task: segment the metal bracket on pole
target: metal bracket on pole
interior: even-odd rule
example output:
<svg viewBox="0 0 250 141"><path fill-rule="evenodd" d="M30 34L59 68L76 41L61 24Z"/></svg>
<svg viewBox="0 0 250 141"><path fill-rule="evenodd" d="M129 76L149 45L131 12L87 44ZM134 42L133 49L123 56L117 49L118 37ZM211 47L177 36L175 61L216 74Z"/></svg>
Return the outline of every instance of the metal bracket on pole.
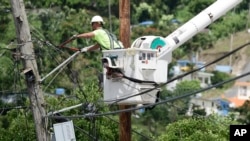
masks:
<svg viewBox="0 0 250 141"><path fill-rule="evenodd" d="M82 52L78 51L76 52L62 63L49 73L44 77L38 81L41 82L52 74L63 66L67 63L73 60L74 56L75 57L80 53Z"/></svg>

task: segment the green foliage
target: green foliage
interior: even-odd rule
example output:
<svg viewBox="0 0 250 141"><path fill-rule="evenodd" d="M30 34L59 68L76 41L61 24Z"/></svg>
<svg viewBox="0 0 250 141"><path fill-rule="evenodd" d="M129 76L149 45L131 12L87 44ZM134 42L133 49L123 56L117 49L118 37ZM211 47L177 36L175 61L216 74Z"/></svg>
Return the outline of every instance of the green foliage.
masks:
<svg viewBox="0 0 250 141"><path fill-rule="evenodd" d="M234 13L232 12L228 14L220 19L218 20L220 21L215 23L217 24L213 24L210 26L212 35L217 39L219 38L223 38L228 36L232 33L236 33L234 32L237 31L244 29L246 24L245 24L247 20L247 15L246 11L242 11L239 13Z"/></svg>
<svg viewBox="0 0 250 141"><path fill-rule="evenodd" d="M181 119L186 118L186 112L188 108L189 104L189 98L184 98L186 99L177 100L169 102L165 104L159 105L150 110L146 110L145 112L140 115L142 117L136 122L138 122L142 125L144 125L145 129L142 129L142 133L143 132L150 135L152 133L155 137L163 133L162 130L162 125L166 125L172 122L177 121ZM160 100L167 100L171 98L175 97L179 95L183 95L190 92L194 92L196 90L200 89L200 86L198 81L184 81L180 83L179 83L174 91L172 91L164 89L160 94Z"/></svg>
<svg viewBox="0 0 250 141"><path fill-rule="evenodd" d="M72 54L72 52L65 49L59 49L55 47L75 34L83 32L91 31L90 23L90 18L94 15L99 14L104 17L106 27L111 22L115 34L118 35L119 29L119 1L110 0L111 6L112 21L107 21L109 14L107 1L73 0L46 0L44 1L30 0L25 1L26 10L31 30L40 75L44 76L52 70ZM102 98L102 94L98 91L96 75L101 72L101 53L90 53L80 55L59 73L48 78L41 84L41 88L47 93L54 93L55 88L62 87L66 89L66 95L59 97L46 97L47 111L53 111L84 102L94 103L98 108L101 113L111 110L104 104L95 102ZM131 39L146 35L153 35L166 36L181 25L171 23L172 18L184 23L195 15L214 0L197 0L193 1L187 0L178 0L174 1L164 0L146 0L144 1L131 1L131 23L136 24L145 20L152 20L156 23L153 26L132 28L132 32ZM200 34L192 39L174 52L174 59L182 58L185 55L211 47L214 41L231 33L244 29L244 25L246 20L247 7L248 1L244 0L242 4L236 9L234 13L229 14L224 18L209 27L210 31L209 34ZM14 83L17 79L16 74L20 74L20 61L16 62L12 60L11 52L1 48L8 46L12 40L15 42L15 29L9 0L2 0L0 3L0 29L1 35L0 66L0 90L13 90ZM31 111L27 110L11 110L6 114L0 116L0 140L18 140L35 140L35 131ZM187 99L175 101L167 104L158 106L142 115L142 123L146 125L149 131L141 130L141 132L153 137L161 134L162 126L172 122L177 121L183 118L188 105L188 97ZM116 123L111 122L109 118L101 117L94 118L74 119L74 125L77 126L76 133L77 139L86 140L90 140L89 134L95 134L102 140L117 140L118 136L118 128ZM163 91L160 97L164 99L192 92L200 88L198 82L183 82L177 86L175 91ZM191 120L186 121L181 125L187 130L191 130L198 133L192 136L186 138L189 139L204 139L204 135L201 130L194 127L195 123L201 123L200 127L205 128L201 121ZM69 47L73 46L79 48L92 44L91 40L82 40L78 39L69 45ZM81 115L87 112L82 109L76 109L63 113L63 115ZM23 76L17 76L22 86L17 88L23 88L25 84ZM217 139L217 136L223 136L225 132L220 132L220 135L208 137L207 139ZM184 125L194 122L190 129ZM49 118L50 125L57 122ZM80 129L84 129L88 133L87 135ZM95 130L93 122L98 126ZM44 42L49 42L54 45L49 45ZM205 120L209 129L210 124ZM68 97L77 96L72 99ZM14 68L15 63L19 63ZM224 78L223 75L218 77ZM81 85L77 85L80 81ZM206 130L210 136L210 132ZM220 80L214 80L219 82Z"/></svg>
<svg viewBox="0 0 250 141"><path fill-rule="evenodd" d="M238 12L239 11L247 10L245 11L249 10L249 0L242 0L242 2L237 6L238 7L234 10Z"/></svg>
<svg viewBox="0 0 250 141"><path fill-rule="evenodd" d="M185 53L189 54L190 57L193 53L201 51L213 47L213 45L215 38L211 35L213 34L202 33L195 36L183 45L183 47L182 47Z"/></svg>
<svg viewBox="0 0 250 141"><path fill-rule="evenodd" d="M36 139L36 136L34 128L34 122L30 122L32 121L32 116L31 114L27 114L27 111L14 109L14 110L9 111L6 115L2 115L0 118L0 128L1 132L0 136L0 140L13 141L18 141L23 140L32 141ZM6 134L3 134L4 133Z"/></svg>
<svg viewBox="0 0 250 141"><path fill-rule="evenodd" d="M102 96L100 92L98 90L98 86L94 83L90 82L82 86L81 85L82 89L78 88L75 91L76 94L75 97L63 95L56 98L57 97L47 97L46 100L48 104L48 108L52 111L79 104L79 102L83 103L83 106L78 108L72 109L72 110L61 113L61 115L65 116L80 115L85 115L89 113L94 112L88 108L88 104L90 104L94 105L95 109L97 109L93 111L102 113L102 112L106 112L109 110L106 105L100 102L97 102ZM118 130L117 126L119 126L109 118L103 117L91 117L76 119L74 119L73 124L74 122L76 138L78 139L85 140L94 140L92 136L96 137L102 140L108 140L115 141L118 137ZM50 119L50 122L55 123L58 121Z"/></svg>
<svg viewBox="0 0 250 141"><path fill-rule="evenodd" d="M179 52L175 53L174 52L174 57L178 58L180 57L184 57L184 55L190 56L191 55L195 52L207 49L208 48L212 47L213 44L216 38L209 32L203 32L205 33L201 33L195 36L188 41L182 45L181 49L186 53L184 54L180 54ZM182 1L180 5L179 4L176 11L176 18L183 23L184 23L189 20L193 17L197 15L199 13L204 9L214 2L214 0L203 0L199 1L195 0L197 1Z"/></svg>
<svg viewBox="0 0 250 141"><path fill-rule="evenodd" d="M6 54L9 54L6 50L4 52L0 53L0 73L1 74L0 77L0 89L3 90L8 90L13 87L14 78L12 76L16 73L13 71L14 67L13 61L9 58L10 56ZM7 56L1 56L1 55L5 55L4 54Z"/></svg>
<svg viewBox="0 0 250 141"><path fill-rule="evenodd" d="M170 124L166 127L165 134L163 134L156 140L161 141L209 141L214 140L225 141L229 140L229 125L233 124L234 123L238 123L232 120L232 119L228 117L223 117L214 115L212 116L201 118L189 118L181 120L178 121Z"/></svg>
<svg viewBox="0 0 250 141"><path fill-rule="evenodd" d="M192 0L194 1L190 1L188 4L188 5L190 12L194 14L195 15L199 13L210 5L217 0Z"/></svg>
<svg viewBox="0 0 250 141"><path fill-rule="evenodd" d="M12 18L13 20L13 17L11 11L10 4L8 0L2 0L0 3L0 32L5 34L0 34L1 43L9 44L15 37L15 32L12 31L16 31L15 30L14 24Z"/></svg>
<svg viewBox="0 0 250 141"><path fill-rule="evenodd" d="M184 81L183 81L177 84L175 92L177 95L180 95L191 92L195 92L195 91L200 89L201 88L200 86L200 82L198 80L186 81L188 80Z"/></svg>
<svg viewBox="0 0 250 141"><path fill-rule="evenodd" d="M188 98L172 101L169 106L172 106L168 108L170 121L176 121L184 117L187 111L189 104L190 97L186 97ZM182 95L194 93L195 92L201 88L200 86L200 82L196 80L191 80L193 81L183 81L177 84L175 89L173 93L174 94L170 96L173 97L174 97Z"/></svg>
<svg viewBox="0 0 250 141"><path fill-rule="evenodd" d="M248 124L249 126L250 122L250 101L248 100L246 100L244 104L241 106L235 109L234 110L234 111L239 112L239 116L238 121L243 124Z"/></svg>
<svg viewBox="0 0 250 141"><path fill-rule="evenodd" d="M177 18L178 19L183 22L186 22L187 21L199 13L206 8L207 8L208 5L212 4L212 2L216 1L214 0L198 0L190 1L184 0L180 0L180 1L176 7L176 10L174 10L175 14Z"/></svg>
<svg viewBox="0 0 250 141"><path fill-rule="evenodd" d="M212 77L211 78L211 83L214 85L221 82L225 81L231 78L230 74L229 74L222 72L216 71L211 72L215 75ZM218 86L217 88L225 88L225 89L230 87L232 86L234 82L233 81L229 83L227 83L223 85Z"/></svg>
<svg viewBox="0 0 250 141"><path fill-rule="evenodd" d="M175 60L175 61L180 59L184 57L186 55L186 51L185 53L184 48L177 48L177 49L173 51L173 56Z"/></svg>

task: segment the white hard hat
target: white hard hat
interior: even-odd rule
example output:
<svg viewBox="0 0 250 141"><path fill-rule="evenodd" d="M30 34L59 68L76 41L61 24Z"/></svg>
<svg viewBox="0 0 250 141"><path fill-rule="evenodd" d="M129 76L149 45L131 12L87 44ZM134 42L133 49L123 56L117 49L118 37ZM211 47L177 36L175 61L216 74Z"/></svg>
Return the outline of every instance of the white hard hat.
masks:
<svg viewBox="0 0 250 141"><path fill-rule="evenodd" d="M92 16L91 23L96 22L100 22L104 24L103 18L101 16L97 15L93 17Z"/></svg>

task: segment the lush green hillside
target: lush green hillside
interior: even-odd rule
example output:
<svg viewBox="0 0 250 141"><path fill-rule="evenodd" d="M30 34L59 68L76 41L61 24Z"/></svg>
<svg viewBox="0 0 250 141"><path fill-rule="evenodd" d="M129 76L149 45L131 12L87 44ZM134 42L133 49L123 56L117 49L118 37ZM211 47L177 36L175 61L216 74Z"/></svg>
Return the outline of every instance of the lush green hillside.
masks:
<svg viewBox="0 0 250 141"><path fill-rule="evenodd" d="M40 75L43 77L56 67L67 58L72 55L71 51L64 49L59 50L56 46L75 34L90 31L90 20L93 15L100 14L106 22L107 28L112 24L112 32L119 36L119 1L111 1L111 15L109 15L108 2L99 0L97 1L83 0L24 0L28 19L32 34L32 38ZM45 96L46 100L46 112L53 111L81 103L87 102L82 108L63 113L64 116L80 115L84 115L93 110L88 110L89 105L95 104L98 108L93 112L104 113L117 110L116 107L112 107L99 102L103 95L98 89L97 82L95 75L101 72L101 53L92 52L87 54L81 54L65 67L65 69L45 80L40 86L44 93L54 93L55 88L65 88L65 95L58 97ZM165 1L167 0L146 0L142 1L131 1L131 24L138 24L143 21L148 20L154 21L154 25L148 27L134 28L131 38L147 35L153 35L166 36L209 5L216 0L199 0L195 1L185 0ZM245 28L247 16L249 0L244 0L235 10L220 18L217 23L208 27L212 34L204 34L196 36L180 48L179 52L173 55L173 60L189 55L200 50L200 59L208 62L215 59L220 55L230 50L230 36L228 37L232 31L241 31ZM5 94L8 92L26 90L25 79L21 72L24 67L21 62L26 58L15 56L15 54L19 55L20 44L16 41L15 28L10 4L10 0L1 0L0 5L0 40L0 93ZM30 109L30 102L20 94L21 100L11 105L7 105L0 100L0 108L2 109L0 115L0 140L8 141L11 140L35 140L34 123ZM150 136L154 141L159 136L169 133L169 131L164 130L167 125L188 117L185 116L188 98L186 99L156 106L154 110L150 110L146 114L141 116L140 121L135 121L139 124L133 124L134 128L145 136ZM117 140L118 136L118 123L109 120L113 118L118 120L118 115L106 116L74 119L74 124L77 128L76 133L76 138L80 140L92 140L91 135L98 137L96 140ZM197 86L196 83L185 82L176 89L175 93L167 91L162 95L161 99L165 99L169 96L173 97L194 90L198 90L191 86ZM249 35L245 32L240 32L234 35L233 49L249 40ZM85 40L76 40L67 46L72 46L81 48L89 45L93 42L87 39ZM243 56L238 53L232 57L235 65L236 60L247 60ZM197 128L188 127L184 129L193 133L198 132ZM49 119L48 129L51 129L53 124L58 121ZM146 140L139 135L132 139L136 141ZM200 125L192 121L190 122L184 121L185 126L191 124ZM249 57L250 51L240 51L245 54ZM174 25L173 20L178 20L180 23ZM24 109L15 108L23 105ZM228 126L222 128L227 132ZM228 64L228 59L225 59L225 64ZM202 132L203 137L208 136ZM210 123L215 123L213 118ZM178 127L184 127L181 123ZM211 127L215 129L213 125L205 128ZM217 132L220 135L225 133Z"/></svg>

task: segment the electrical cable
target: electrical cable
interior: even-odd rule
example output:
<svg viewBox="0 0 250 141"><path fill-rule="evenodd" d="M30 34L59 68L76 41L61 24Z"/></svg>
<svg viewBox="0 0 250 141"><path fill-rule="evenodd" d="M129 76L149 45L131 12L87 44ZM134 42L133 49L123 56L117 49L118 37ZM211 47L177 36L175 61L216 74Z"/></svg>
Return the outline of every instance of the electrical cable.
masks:
<svg viewBox="0 0 250 141"><path fill-rule="evenodd" d="M45 41L39 38L38 38L36 34L33 34L36 39L48 46L53 47L51 48L56 48L58 50L62 52L62 51L58 49L56 45L49 41ZM81 87L80 84L78 77L75 77L75 79L70 77L68 74L68 76L74 83L74 80L76 80L76 84L77 83L80 90L82 92L85 99L87 102L87 98L86 94ZM71 69L67 67L70 72L73 73Z"/></svg>
<svg viewBox="0 0 250 141"><path fill-rule="evenodd" d="M209 116L204 115L204 116L197 113L193 112L193 114L202 118L204 118L208 117L209 118L206 118L210 120ZM176 107L178 111L179 110L181 109L181 110L183 109L177 106L172 103L167 104L170 106ZM211 120L211 123L218 122L220 121L217 121ZM220 122L219 125L224 124ZM225 126L226 126L226 125L225 124Z"/></svg>
<svg viewBox="0 0 250 141"><path fill-rule="evenodd" d="M193 115L197 115L195 117L193 116L192 115L191 119L200 120L202 120L202 122L205 120L207 120L211 122L211 124L213 124L215 126L219 126L224 125L225 127L229 125L222 122L224 121L215 120L214 118L216 117L212 116L208 116L204 115L203 116L198 114L194 112L193 111ZM176 109L179 110L183 109L177 106L172 103L167 104L170 106L176 107L174 108L178 108Z"/></svg>
<svg viewBox="0 0 250 141"><path fill-rule="evenodd" d="M83 132L85 134L89 136L89 138L92 138L92 140L96 140L96 138L97 137L93 136L86 131L79 127L74 125L74 127L75 127L79 130Z"/></svg>
<svg viewBox="0 0 250 141"><path fill-rule="evenodd" d="M91 117L94 117L102 114L93 114L93 115L90 115ZM201 69L209 65L205 65L204 67L202 67L196 70L196 71ZM169 81L166 84L169 83L171 81L172 83L173 79L172 79ZM191 71L188 74L195 72L195 71ZM161 103L161 102L156 103L156 105L159 105L158 103ZM185 74L184 76L180 75L180 76L182 76L182 77L186 76ZM141 109L143 106L138 108ZM145 106L144 107L147 107L148 105ZM248 73L247 75L249 75ZM129 110L128 108L127 110ZM122 111L122 110L119 110ZM112 113L112 112L109 112ZM86 115L89 116L89 115ZM181 78L181 77L180 77ZM237 77L236 77L237 78ZM174 79L175 79L175 78ZM231 79L230 79L231 80ZM171 81L172 80L172 81ZM132 109L132 108L131 109ZM55 117L55 116L54 117Z"/></svg>
<svg viewBox="0 0 250 141"><path fill-rule="evenodd" d="M183 77L193 73L200 70L217 62L227 57L228 56L229 56L234 53L247 46L250 45L250 42L247 43L246 43L231 51L209 63L208 63L201 67L190 71L186 73L185 73L173 78L166 82L156 86L155 87L144 91L137 94L136 94L129 96L125 97L127 98L123 98L116 100L118 99L112 100L113 99L106 101L103 102L107 102L116 101L111 104L114 104L127 99L133 97L150 92L156 89L166 85L169 83L179 79Z"/></svg>
<svg viewBox="0 0 250 141"><path fill-rule="evenodd" d="M25 109L30 107L24 106L14 106L16 107L12 107L0 108L0 110L6 110L19 109Z"/></svg>
<svg viewBox="0 0 250 141"><path fill-rule="evenodd" d="M14 49L8 47L11 46L22 46L26 44L27 43L33 42L32 39L31 41L27 41L19 44L18 43L14 44L13 43L12 41L9 45L8 44L6 48L0 48L1 49L9 50L13 50Z"/></svg>
<svg viewBox="0 0 250 141"><path fill-rule="evenodd" d="M147 107L155 106L169 102L184 98L188 97L195 94L200 93L205 91L219 86L233 81L239 79L248 75L250 75L250 72L248 72L243 74L229 79L210 86L199 90L197 90L194 92L193 92L178 96L164 100L151 104L145 105L138 107L134 107L132 108L119 110L110 112L95 114L91 113L93 114L78 115L72 116L64 116L60 117L56 116L46 116L44 117L55 118L80 118L95 117L108 115L112 115L121 113L125 112L129 112L144 108L149 108Z"/></svg>
<svg viewBox="0 0 250 141"><path fill-rule="evenodd" d="M17 109L19 113L19 114L23 113L26 120L25 121L25 126L26 128L25 129L27 133L29 131L28 126L29 128L28 123L28 119L25 111L21 112L20 111L19 109L25 109L30 107L24 106L19 106L19 100L23 100L24 94L24 92L21 92L20 88L21 87L17 87L17 83L19 83L19 86L21 86L21 81L19 65L18 64L20 63L19 60L18 60L14 58L14 62L13 66L15 67L11 68L15 71L13 71L14 73L14 78L13 83L14 91L16 99L16 106L14 107L8 107L4 109L6 110L10 110ZM10 50L12 53L20 51L19 49L21 48L9 49L10 44L11 45L17 45L15 46L24 45L22 44L13 44L13 40L6 48ZM22 104L25 102L21 101L21 105ZM22 140L24 140L24 138L22 135ZM13 89L12 91L9 92L12 93L13 93ZM18 91L19 91L19 93L15 93ZM20 92L21 96L17 94L19 94ZM17 54L19 53L15 53Z"/></svg>
<svg viewBox="0 0 250 141"><path fill-rule="evenodd" d="M17 91L17 86L16 77L19 75L17 75L15 70L17 70L15 68L18 67L17 62L15 61L14 65L13 69L14 68L14 91ZM26 132L28 128L27 124L25 124L26 126L25 130L26 128ZM17 104L18 106L17 99L15 103L17 107ZM24 139L23 135L21 136L22 140L23 141ZM19 109L18 112L19 115L21 113ZM19 125L20 127L19 126L20 130L22 128L21 125ZM25 120L26 122L24 123L27 123L27 119ZM15 96L17 96L16 94Z"/></svg>
<svg viewBox="0 0 250 141"><path fill-rule="evenodd" d="M153 141L154 140L140 133L133 129L131 129L132 131L133 132L139 135L145 139L149 141ZM113 119L108 116L105 116L105 117L118 124L119 124L119 122Z"/></svg>
<svg viewBox="0 0 250 141"><path fill-rule="evenodd" d="M79 80L76 78L77 80L76 79L78 86L79 84ZM49 44L50 45L54 45L49 43L47 42L46 42L47 46ZM88 100L86 98L85 96L85 100ZM62 71L64 69L59 70ZM95 139L96 141L96 137L94 137ZM79 85L80 88L81 90L81 87ZM91 137L93 137L92 135ZM40 41L41 41L41 40L40 39ZM64 67L65 67L65 66L64 65ZM59 74L59 73L58 72L58 74Z"/></svg>
<svg viewBox="0 0 250 141"><path fill-rule="evenodd" d="M192 73L197 70L199 70L211 64L212 63L216 62L216 60L202 67L189 72L183 75L178 76L177 78L179 78L187 75L188 74ZM247 45L249 45L249 43L246 44L230 52L224 56L220 57L219 59L223 58L224 58L229 55L235 52L243 47ZM166 83L166 84L174 80L176 80L176 78L175 78L173 79L172 79ZM217 59L217 60L218 60L218 59Z"/></svg>
<svg viewBox="0 0 250 141"><path fill-rule="evenodd" d="M47 89L56 78L63 70L65 67L66 69L66 66L71 62L67 62L65 65L60 68L58 72L54 75L53 76L53 77L45 88L44 91L48 90Z"/></svg>
<svg viewBox="0 0 250 141"><path fill-rule="evenodd" d="M144 107L139 107L139 109L143 108ZM158 105L158 104L157 103L157 105ZM97 113L97 115L98 115L98 114ZM91 116L92 118L92 115ZM95 116L95 115L94 114L94 116Z"/></svg>
<svg viewBox="0 0 250 141"><path fill-rule="evenodd" d="M33 54L25 54L23 53L21 57L22 59L28 61L26 60L30 61L33 69L36 69L36 71L35 71L30 75L31 79L26 77L26 81L28 85L32 87L33 88L29 88L30 91L29 91L31 99L33 99L37 101L36 104L37 104L36 106L32 105L31 104L32 108L31 108L34 113L34 110L38 110L41 114L42 116L43 114L44 116L45 112L40 106L42 106L39 104L43 104L45 103L40 103L38 102L42 99L40 98L42 97L38 98L38 92L39 88L35 87L38 85L33 85L34 81L36 80L35 76L40 76L37 74L33 74L34 72L38 72L37 64L32 60L35 60L35 55ZM46 119L44 120L45 124L44 125L46 129L47 126L46 120L47 122L47 120ZM24 44L20 45L22 46L26 44L25 42ZM33 109L36 107L38 109Z"/></svg>
<svg viewBox="0 0 250 141"><path fill-rule="evenodd" d="M139 109L142 108L144 107L140 107ZM200 69L202 69L201 67ZM189 71L189 73L190 73L190 72ZM184 74L184 76L185 76L185 75Z"/></svg>

